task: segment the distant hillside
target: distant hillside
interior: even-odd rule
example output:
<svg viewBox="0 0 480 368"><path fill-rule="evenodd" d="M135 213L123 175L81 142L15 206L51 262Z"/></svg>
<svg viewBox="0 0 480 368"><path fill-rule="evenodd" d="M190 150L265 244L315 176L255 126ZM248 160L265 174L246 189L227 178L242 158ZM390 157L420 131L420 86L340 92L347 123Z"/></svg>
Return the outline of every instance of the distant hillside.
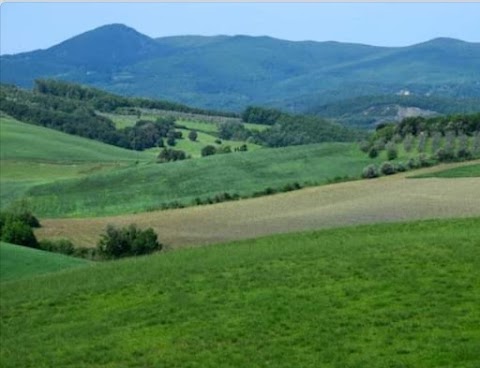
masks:
<svg viewBox="0 0 480 368"><path fill-rule="evenodd" d="M293 42L266 37L232 36L203 37L199 36L182 36L153 39L122 25L107 25L85 33L45 50L0 57L1 81L29 87L36 77L49 77L75 81L96 86L125 95L145 96L168 99L203 108L241 111L246 105L257 104L279 107L294 112L305 112L304 100L313 97L319 105L349 98L368 95L394 94L402 90L408 90L415 95L446 96L460 98L480 96L480 43L469 43L458 40L439 38L412 46L392 48L334 42Z"/></svg>
<svg viewBox="0 0 480 368"><path fill-rule="evenodd" d="M383 122L401 121L404 118L415 116L429 116L454 114L463 113L468 114L480 111L480 98L457 99L453 98L443 97L409 95L383 95L381 96L362 96L321 105L316 105L312 102L306 106L308 113L340 121L345 124L372 128L376 125Z"/></svg>

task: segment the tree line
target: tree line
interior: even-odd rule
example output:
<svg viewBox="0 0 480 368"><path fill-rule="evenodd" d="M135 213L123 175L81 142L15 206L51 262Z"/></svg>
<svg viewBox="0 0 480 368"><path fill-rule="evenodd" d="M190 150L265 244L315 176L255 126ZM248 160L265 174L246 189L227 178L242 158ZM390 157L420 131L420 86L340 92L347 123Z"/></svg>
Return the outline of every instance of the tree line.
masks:
<svg viewBox="0 0 480 368"><path fill-rule="evenodd" d="M125 97L121 96L97 89L63 81L49 79L45 80L39 79L34 82L34 92L40 94L67 98L71 100L76 100L86 102L93 109L104 112L114 112L120 109L133 109L137 108L166 110L203 115L212 115L226 117L238 117L233 113L202 109L168 101L133 97Z"/></svg>

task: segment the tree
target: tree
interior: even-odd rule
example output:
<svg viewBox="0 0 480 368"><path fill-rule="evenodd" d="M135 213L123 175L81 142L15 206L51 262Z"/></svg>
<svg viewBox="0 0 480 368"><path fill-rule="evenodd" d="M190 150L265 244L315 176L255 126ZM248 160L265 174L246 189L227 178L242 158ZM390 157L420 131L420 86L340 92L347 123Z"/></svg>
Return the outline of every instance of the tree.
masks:
<svg viewBox="0 0 480 368"><path fill-rule="evenodd" d="M396 146L396 144L391 141L386 145L386 147L388 160L393 160L397 158L398 156L398 152Z"/></svg>
<svg viewBox="0 0 480 368"><path fill-rule="evenodd" d="M409 133L409 134L406 135L403 142L405 151L410 153L413 147L413 143L414 139L413 135Z"/></svg>
<svg viewBox="0 0 480 368"><path fill-rule="evenodd" d="M379 174L376 166L372 164L364 168L362 173L362 177L365 178L375 178L379 176Z"/></svg>
<svg viewBox="0 0 480 368"><path fill-rule="evenodd" d="M213 155L216 153L216 149L215 147L211 145L206 145L208 146L203 147L201 151L201 156L203 157Z"/></svg>
<svg viewBox="0 0 480 368"><path fill-rule="evenodd" d="M198 134L196 130L191 130L188 135L188 137L192 142L193 140L193 142L197 140Z"/></svg>

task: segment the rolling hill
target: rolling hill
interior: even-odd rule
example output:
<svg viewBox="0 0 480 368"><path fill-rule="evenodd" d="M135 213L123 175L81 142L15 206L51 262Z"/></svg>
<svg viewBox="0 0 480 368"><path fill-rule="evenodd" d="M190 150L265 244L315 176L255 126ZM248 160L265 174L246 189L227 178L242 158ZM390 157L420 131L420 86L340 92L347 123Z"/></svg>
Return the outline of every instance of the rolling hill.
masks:
<svg viewBox="0 0 480 368"><path fill-rule="evenodd" d="M0 282L30 278L38 275L42 275L81 266L85 266L91 263L83 259L71 257L55 253L48 252L21 246L0 242Z"/></svg>
<svg viewBox="0 0 480 368"><path fill-rule="evenodd" d="M1 81L29 87L35 78L48 77L70 80L101 87L122 94L171 99L197 107L239 111L248 104L265 104L297 111L304 109L300 101L313 95L317 103L321 104L364 95L394 94L402 90L409 90L412 94L454 97L480 97L480 44L451 39L440 38L412 46L392 48L333 42L296 42L280 40L269 37L231 36L204 37L196 36L167 37L154 39L141 34L124 25L107 25L65 41L48 49L13 55L0 56Z"/></svg>
<svg viewBox="0 0 480 368"><path fill-rule="evenodd" d="M216 246L186 249L74 269L29 279L0 283L0 358L3 367L202 367L346 367L405 367L418 368L453 367L478 368L478 342L480 338L480 290L478 280L480 276L480 218L399 224L374 225L277 236Z"/></svg>

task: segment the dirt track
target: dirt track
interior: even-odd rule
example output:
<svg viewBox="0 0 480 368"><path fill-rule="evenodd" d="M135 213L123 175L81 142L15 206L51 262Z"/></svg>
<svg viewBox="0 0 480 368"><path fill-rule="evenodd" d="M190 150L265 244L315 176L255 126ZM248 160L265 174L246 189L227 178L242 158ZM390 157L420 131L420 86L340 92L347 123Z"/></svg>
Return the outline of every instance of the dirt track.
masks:
<svg viewBox="0 0 480 368"><path fill-rule="evenodd" d="M110 217L81 219L46 219L41 221L43 226L36 233L39 238L59 237L71 239L75 244L85 246L94 246L106 224L124 225L134 223L142 227L153 227L159 235L161 241L172 247L188 245L199 245L261 236L278 233L370 223L400 221L417 219L480 216L480 178L429 179L406 179L410 173L371 180L365 180L315 187L271 196L206 206L200 206L180 209ZM444 169L455 165L444 165L415 172L414 174Z"/></svg>

